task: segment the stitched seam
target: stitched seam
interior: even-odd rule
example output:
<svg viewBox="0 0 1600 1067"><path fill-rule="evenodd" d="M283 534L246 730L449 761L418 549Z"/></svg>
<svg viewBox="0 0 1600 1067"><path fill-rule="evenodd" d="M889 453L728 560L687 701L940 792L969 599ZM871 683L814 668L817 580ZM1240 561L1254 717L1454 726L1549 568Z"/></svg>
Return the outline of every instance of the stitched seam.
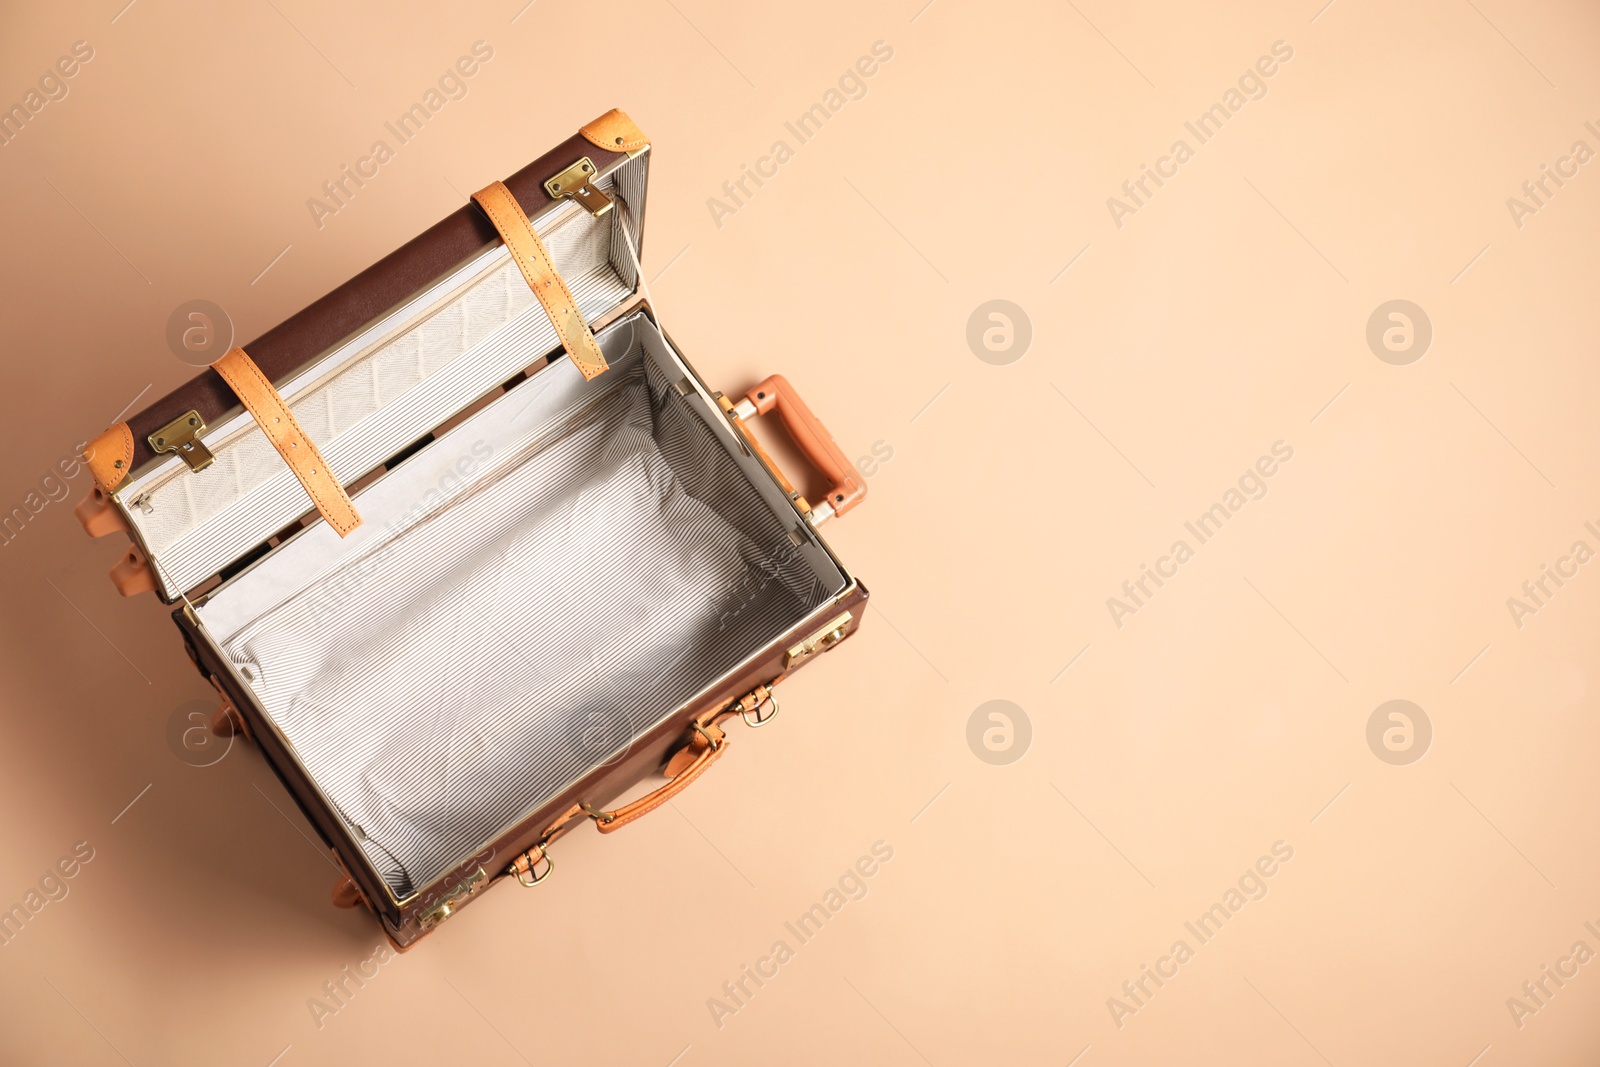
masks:
<svg viewBox="0 0 1600 1067"><path fill-rule="evenodd" d="M322 515L341 535L354 528L355 512L349 498L335 482L338 493L331 507L313 482L321 482L324 475L331 483L332 475L315 444L303 431L294 416L248 354L235 349L242 358L230 363L231 352L216 364L219 372L244 402L249 383L240 374L252 376L262 388L255 405L246 403L247 408L313 501ZM291 435L286 431L280 439L264 420L268 413L285 420L294 437L304 443L323 476L309 476L290 454L288 443ZM258 407L269 409L262 412Z"/></svg>
<svg viewBox="0 0 1600 1067"><path fill-rule="evenodd" d="M606 363L585 324L581 338L574 338L552 312L548 300L541 298L547 314L568 352L579 365L588 380L607 369ZM545 269L574 313L578 311L577 303L564 279L555 268L552 260L520 206L507 190L503 190L509 206L521 223L519 233L530 241ZM535 289L536 298L541 294Z"/></svg>
<svg viewBox="0 0 1600 1067"><path fill-rule="evenodd" d="M646 139L642 136L618 144L614 137L610 140L605 140L587 130L583 130L584 137L597 147L614 152L620 150L629 151L646 143Z"/></svg>
<svg viewBox="0 0 1600 1067"><path fill-rule="evenodd" d="M123 464L121 471L124 476L131 474L131 461L133 453L133 440L131 432L126 423L121 423L121 432L118 436L118 443L121 448ZM115 457L110 457L111 461L107 466L105 476L107 489L119 482L118 469L115 465Z"/></svg>
<svg viewBox="0 0 1600 1067"><path fill-rule="evenodd" d="M609 128L625 134L630 125L637 135L627 140L621 145L617 145L614 134L609 142L601 141L602 131L607 129L608 121L618 112L614 109L596 121L580 128L580 134L598 147L613 151L620 147L628 151L647 142L647 137L633 124L619 119Z"/></svg>
<svg viewBox="0 0 1600 1067"><path fill-rule="evenodd" d="M624 824L631 822L657 809L698 779L716 759L721 749L707 749L699 755L689 769L687 769L671 783L662 787L663 791L652 800L642 800L634 803L646 805L630 811L632 805L619 810L613 822Z"/></svg>
<svg viewBox="0 0 1600 1067"><path fill-rule="evenodd" d="M125 421L108 429L89 444L94 456L88 463L92 475L105 491L109 492L120 479L114 464L118 457L124 462L123 475L131 475L131 463L134 450L132 432ZM119 447L122 453L120 457L109 453L114 442L107 441L108 435L115 435L115 446Z"/></svg>

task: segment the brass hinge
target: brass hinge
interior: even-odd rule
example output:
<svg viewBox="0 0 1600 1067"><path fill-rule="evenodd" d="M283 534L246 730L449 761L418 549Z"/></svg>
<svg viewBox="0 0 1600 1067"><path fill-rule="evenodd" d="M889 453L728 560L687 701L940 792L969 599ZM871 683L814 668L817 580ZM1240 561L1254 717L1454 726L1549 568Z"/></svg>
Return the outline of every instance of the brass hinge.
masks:
<svg viewBox="0 0 1600 1067"><path fill-rule="evenodd" d="M200 440L198 436L207 429L206 423L196 410L191 410L159 429L147 438L149 445L156 454L175 452L185 461L191 471L201 471L210 466L215 458L212 453Z"/></svg>
<svg viewBox="0 0 1600 1067"><path fill-rule="evenodd" d="M472 896L488 882L488 875L481 865L476 872L460 883L440 901L418 917L419 925L424 929L429 929L454 914L466 900Z"/></svg>
<svg viewBox="0 0 1600 1067"><path fill-rule="evenodd" d="M584 157L545 181L544 188L553 199L570 198L578 202L595 217L601 217L613 208L613 201L607 194L591 184L597 177L596 168L589 157Z"/></svg>
<svg viewBox="0 0 1600 1067"><path fill-rule="evenodd" d="M786 670L833 646L846 635L846 628L852 617L850 612L846 611L829 622L820 630L787 650L784 666Z"/></svg>

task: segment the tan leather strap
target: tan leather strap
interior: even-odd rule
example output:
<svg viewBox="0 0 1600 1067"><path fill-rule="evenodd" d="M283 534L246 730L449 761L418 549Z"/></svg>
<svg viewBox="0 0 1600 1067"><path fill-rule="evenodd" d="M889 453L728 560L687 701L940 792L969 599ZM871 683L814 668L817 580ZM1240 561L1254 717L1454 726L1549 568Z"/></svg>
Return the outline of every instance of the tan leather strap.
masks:
<svg viewBox="0 0 1600 1067"><path fill-rule="evenodd" d="M518 267L547 314L564 348L586 379L592 379L607 370L607 363L566 284L554 267L547 251L518 203L503 183L497 181L474 194L473 199L485 212L505 243Z"/></svg>
<svg viewBox="0 0 1600 1067"><path fill-rule="evenodd" d="M343 537L360 525L362 521L340 482L334 476L315 445L304 432L277 391L242 348L234 348L212 365L241 401L296 476L324 519Z"/></svg>
<svg viewBox="0 0 1600 1067"><path fill-rule="evenodd" d="M668 782L653 792L614 811L606 812L589 811L601 833L611 833L655 810L670 800L704 773L730 745L720 727L712 724L696 731L694 742L677 755L692 751L696 753L687 764L681 767Z"/></svg>

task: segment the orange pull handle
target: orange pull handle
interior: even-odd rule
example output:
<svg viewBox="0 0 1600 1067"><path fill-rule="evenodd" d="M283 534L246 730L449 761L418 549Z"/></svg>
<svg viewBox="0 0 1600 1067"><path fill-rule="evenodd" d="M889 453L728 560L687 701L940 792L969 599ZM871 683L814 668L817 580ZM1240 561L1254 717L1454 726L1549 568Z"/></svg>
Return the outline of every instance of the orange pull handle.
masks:
<svg viewBox="0 0 1600 1067"><path fill-rule="evenodd" d="M690 745L675 755L668 769L676 771L667 783L645 796L613 811L602 811L582 804L585 812L594 819L600 833L611 833L655 810L670 800L698 778L720 757L728 746L724 732L715 723L702 727L697 725L695 739ZM692 757L685 765L681 760L692 753Z"/></svg>
<svg viewBox="0 0 1600 1067"><path fill-rule="evenodd" d="M830 511L820 514L818 521L830 514L841 515L860 503L866 493L866 483L823 425L782 375L771 375L747 393L745 398L759 416L775 410L788 433L808 460L830 484L825 503Z"/></svg>

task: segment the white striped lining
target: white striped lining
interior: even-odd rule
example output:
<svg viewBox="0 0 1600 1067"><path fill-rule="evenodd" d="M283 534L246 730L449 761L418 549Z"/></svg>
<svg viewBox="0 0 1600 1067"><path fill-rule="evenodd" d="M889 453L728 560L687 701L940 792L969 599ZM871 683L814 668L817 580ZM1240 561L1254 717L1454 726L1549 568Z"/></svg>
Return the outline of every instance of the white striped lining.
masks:
<svg viewBox="0 0 1600 1067"><path fill-rule="evenodd" d="M838 592L837 574L823 581L789 540L788 530L669 381L676 379L650 359L635 359L600 379L618 377L602 400L551 442L487 487L476 487L367 555L352 576L325 575L236 632L223 646L321 788L352 827L377 871L400 897L434 880L562 787L616 757L636 735ZM513 405L536 378L495 403Z"/></svg>

